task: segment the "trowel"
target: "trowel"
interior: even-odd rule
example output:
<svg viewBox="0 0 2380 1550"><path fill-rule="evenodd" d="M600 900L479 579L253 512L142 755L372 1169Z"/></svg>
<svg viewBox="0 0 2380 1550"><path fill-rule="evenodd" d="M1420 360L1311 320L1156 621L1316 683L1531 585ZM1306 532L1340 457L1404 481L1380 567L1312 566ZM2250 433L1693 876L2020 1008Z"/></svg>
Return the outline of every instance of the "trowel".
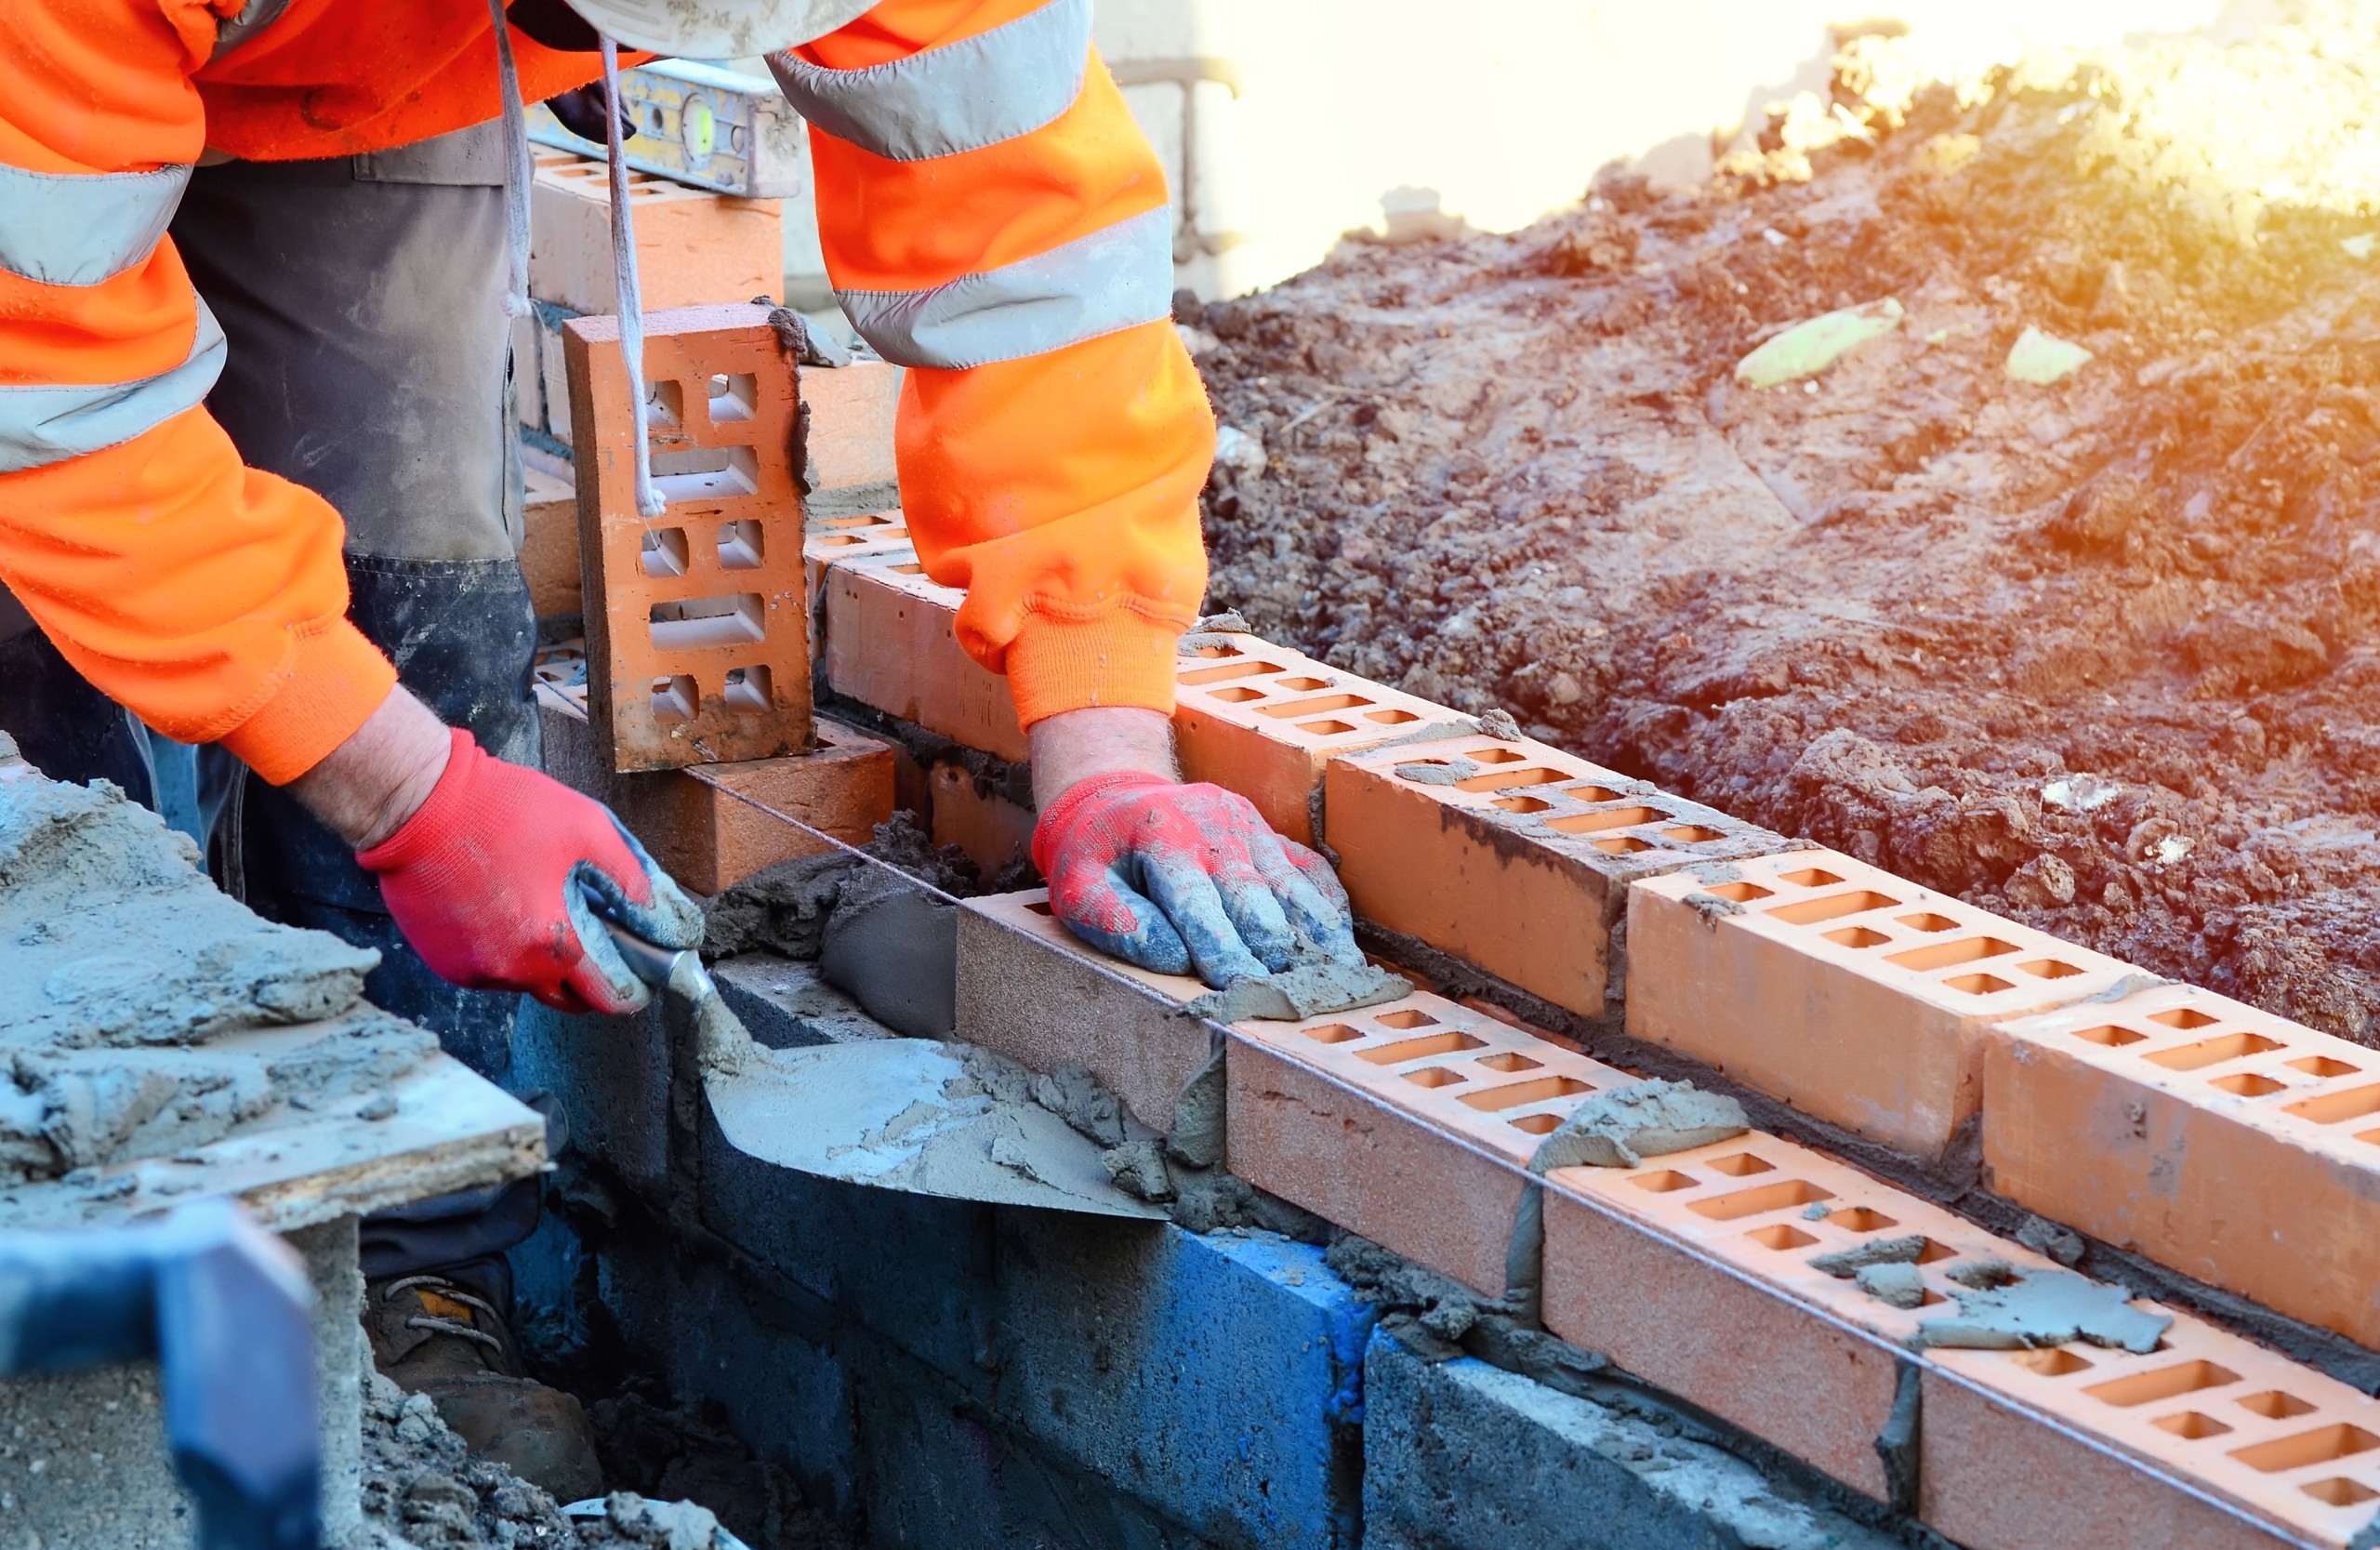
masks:
<svg viewBox="0 0 2380 1550"><path fill-rule="evenodd" d="M726 1140L742 1153L774 1165L840 1181L924 1195L1118 1217L1160 1219L1166 1212L1117 1189L1102 1162L1100 1147L1040 1106L998 1098L971 1071L965 1048L929 1040L892 1038L773 1049L755 1040L728 1006L694 950L675 950L647 942L613 918L599 894L587 897L635 974L691 1014L707 1100Z"/></svg>

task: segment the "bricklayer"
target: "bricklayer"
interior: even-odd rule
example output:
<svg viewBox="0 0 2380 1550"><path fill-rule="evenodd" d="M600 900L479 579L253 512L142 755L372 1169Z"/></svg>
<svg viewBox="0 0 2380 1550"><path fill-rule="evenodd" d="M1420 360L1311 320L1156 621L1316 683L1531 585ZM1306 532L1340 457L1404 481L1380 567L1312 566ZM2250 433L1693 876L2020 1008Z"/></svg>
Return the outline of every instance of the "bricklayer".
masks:
<svg viewBox="0 0 2380 1550"><path fill-rule="evenodd" d="M1898 1354L1844 1331L1822 1314L1904 1349L1925 1321L1955 1312L1953 1268L1990 1259L2028 1271L2054 1268L2039 1256L1803 1146L1760 1133L1647 1161L1637 1170L1556 1169L1545 1206L1544 1317L1550 1330L1773 1442L1873 1497L1886 1494L1875 1441L1890 1419ZM2380 1501L2380 1401L2192 1318L2178 1313L2155 1350L2141 1356L2081 1343L2022 1351L1927 1350L1922 1355L1921 1517L1969 1550L2242 1544L2267 1538L2178 1490L2158 1472L2228 1503L2283 1532L2342 1546ZM1895 1309L1814 1265L1819 1256L1905 1236L1923 1237L1924 1306ZM2081 1449L2060 1428L2084 1435L2120 1458ZM1619 1218L1580 1203L1591 1197Z"/></svg>
<svg viewBox="0 0 2380 1550"><path fill-rule="evenodd" d="M913 555L903 550L834 562L825 586L826 676L836 693L1014 763L1030 758L1025 735L1017 722L1007 682L969 658L955 638L955 616L964 592L932 582Z"/></svg>
<svg viewBox="0 0 2380 1550"><path fill-rule="evenodd" d="M1987 1045L1983 1140L1990 1186L2042 1214L2370 1346L2380 1346L2380 1054L2194 987L2167 984L2111 1003L2077 1006L2002 1025Z"/></svg>
<svg viewBox="0 0 2380 1550"><path fill-rule="evenodd" d="M1247 797L1279 833L1312 845L1311 801L1331 756L1361 750L1436 724L1470 722L1455 711L1351 675L1291 650L1273 646L1251 635L1201 635L1181 659L1174 724L1180 759L1186 779L1214 783Z"/></svg>
<svg viewBox="0 0 2380 1550"><path fill-rule="evenodd" d="M1633 882L1626 907L1630 966L1625 1025L1631 1036L1688 1053L1808 1113L1924 1159L1937 1159L1981 1102L1985 1029L1997 1021L2101 996L2137 972L2123 963L2030 930L1832 852L1809 849Z"/></svg>
<svg viewBox="0 0 2380 1550"><path fill-rule="evenodd" d="M1539 743L1474 735L1342 755L1330 761L1326 785L1327 834L1358 915L1460 957L1580 1016L1598 1020L1617 1013L1615 940L1630 881L1687 866L1784 850L1791 841Z"/></svg>

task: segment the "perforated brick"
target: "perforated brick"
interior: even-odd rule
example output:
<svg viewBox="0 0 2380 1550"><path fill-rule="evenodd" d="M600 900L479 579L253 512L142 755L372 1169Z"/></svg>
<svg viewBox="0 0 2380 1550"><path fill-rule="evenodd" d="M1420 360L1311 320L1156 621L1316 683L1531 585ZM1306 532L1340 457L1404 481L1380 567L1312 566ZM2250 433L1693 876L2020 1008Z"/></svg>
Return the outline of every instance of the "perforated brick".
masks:
<svg viewBox="0 0 2380 1550"><path fill-rule="evenodd" d="M1633 1037L1679 1050L1816 1116L1926 1159L1941 1156L1958 1125L1980 1106L1985 1030L1991 1023L2100 996L2135 974L2129 966L1932 892L1835 853L1815 850L1733 861L1723 872L1701 868L1634 882L1629 890L1626 1029Z"/></svg>
<svg viewBox="0 0 2380 1550"><path fill-rule="evenodd" d="M1184 778L1210 782L1247 797L1276 832L1312 845L1311 800L1329 758L1410 735L1433 725L1471 721L1446 708L1364 680L1288 649L1273 646L1251 635L1195 636L1180 660L1174 725Z"/></svg>
<svg viewBox="0 0 2380 1550"><path fill-rule="evenodd" d="M646 311L746 301L757 295L776 293L782 284L782 230L779 200L737 198L680 185L655 176L631 171L628 176L641 294ZM609 314L617 311L609 226L608 170L602 162L540 148L530 194L531 236L530 278L532 295L580 313Z"/></svg>
<svg viewBox="0 0 2380 1550"><path fill-rule="evenodd" d="M1474 735L1342 755L1330 761L1325 784L1327 838L1340 859L1340 874L1360 916L1443 949L1585 1018L1616 1016L1614 944L1629 881L1686 866L1783 850L1791 841L1541 744Z"/></svg>
<svg viewBox="0 0 2380 1550"><path fill-rule="evenodd" d="M2194 987L2169 984L2110 1003L2077 1006L2002 1025L1988 1042L1982 1141L1990 1186L2045 1216L2369 1345L2380 1345L2380 1054Z"/></svg>
<svg viewBox="0 0 2380 1550"><path fill-rule="evenodd" d="M1526 1163L1542 1139L1589 1094L1639 1080L1430 993L1418 992L1396 1002L1293 1023L1252 1021L1236 1025L1250 1042L1234 1043L1227 1057L1227 1161L1234 1173L1492 1297L1505 1293L1508 1253L1524 1184L1519 1174L1449 1141L1456 1136L1514 1163Z"/></svg>
<svg viewBox="0 0 2380 1550"><path fill-rule="evenodd" d="M1971 1550L2148 1550L2268 1543L2273 1530L2340 1545L2380 1500L2380 1401L2175 1310L2136 1299L2133 1305L2175 1318L2153 1352L2137 1355L2079 1342L2024 1351L1920 1348L1922 1324L1956 1312L1953 1270L1991 1259L2026 1272L2056 1269L2040 1256L1805 1147L1757 1133L1624 1170L1557 1169L1547 1177L1544 1314L1548 1328L1785 1449L1856 1489L1884 1500L1889 1485L1873 1443L1890 1423L1899 1351L1920 1368L1919 1508L1924 1522ZM1917 1237L1924 1305L1896 1309L1818 1266L1820 1257L1876 1242ZM2261 1520L2261 1529L2194 1498L2202 1490ZM1889 1343L1882 1347L1844 1331L1844 1323ZM1972 1380L1982 1393L1947 1380L1946 1371ZM2077 1445L2078 1432L2108 1453Z"/></svg>
<svg viewBox="0 0 2380 1550"><path fill-rule="evenodd" d="M763 309L747 305L660 311L647 314L644 371L653 406L649 433L655 484L668 504L662 515L646 520L634 507L630 406L615 318L581 317L564 327L574 421L591 722L599 747L620 772L800 754L813 740L800 508L789 470L795 382Z"/></svg>
<svg viewBox="0 0 2380 1550"><path fill-rule="evenodd" d="M1005 679L978 665L955 640L955 617L965 593L932 582L913 554L905 550L833 562L826 584L826 658L828 682L838 694L1012 762L1028 760L1029 748Z"/></svg>

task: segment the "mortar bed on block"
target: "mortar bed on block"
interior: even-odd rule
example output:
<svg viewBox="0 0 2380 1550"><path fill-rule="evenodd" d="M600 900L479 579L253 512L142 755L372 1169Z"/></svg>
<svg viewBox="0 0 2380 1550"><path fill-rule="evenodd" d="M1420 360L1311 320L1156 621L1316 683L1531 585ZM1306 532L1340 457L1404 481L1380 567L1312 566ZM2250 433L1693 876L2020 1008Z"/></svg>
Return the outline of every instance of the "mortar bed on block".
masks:
<svg viewBox="0 0 2380 1550"><path fill-rule="evenodd" d="M2232 1504L2283 1532L2342 1547L2380 1500L2380 1401L2188 1315L2136 1301L2134 1305L2174 1318L2153 1352L2136 1354L2076 1342L2035 1350L1904 1350L1924 1322L1955 1313L1953 1269L1994 1260L2023 1272L2056 1272L2050 1261L1808 1149L1757 1133L1626 1170L1557 1169L1547 1176L1544 1312L1548 1329L1780 1447L1867 1494L1885 1500L1887 1482L1873 1443L1892 1419L1898 1361L1915 1363L1922 1387L1917 1472L1923 1520L1970 1550L2241 1544L2270 1538L2175 1490L2153 1469ZM1890 1306L1812 1263L1828 1254L1911 1237L1924 1240L1914 1261L1926 1302L1913 1310ZM2122 1458L2096 1456L2058 1431L2081 1431ZM1684 1252L1687 1244L1739 1273L1733 1276ZM1820 1313L1881 1339L1866 1342ZM2056 1482L2089 1479L2086 1493Z"/></svg>
<svg viewBox="0 0 2380 1550"><path fill-rule="evenodd" d="M1616 1018L1620 973L1613 950L1629 881L1668 871L1791 849L1794 842L1538 743L1474 735L1348 754L1330 760L1325 784L1326 834L1356 911L1363 918L1450 953L1584 1018Z"/></svg>
<svg viewBox="0 0 2380 1550"><path fill-rule="evenodd" d="M1988 1186L2042 1215L2370 1346L2380 1346L2380 1053L2194 987L2165 984L2112 1002L2076 1006L2003 1024L1991 1032L1986 1060L1983 1149Z"/></svg>
<svg viewBox="0 0 2380 1550"><path fill-rule="evenodd" d="M1470 719L1441 706L1362 679L1250 634L1206 634L1190 637L1177 670L1174 730L1184 779L1212 783L1246 797L1277 832L1310 846L1315 842L1311 799L1322 783L1328 760L1448 722L1470 724Z"/></svg>
<svg viewBox="0 0 2380 1550"><path fill-rule="evenodd" d="M1679 1051L1814 1116L1929 1162L1943 1157L1958 1126L1981 1106L1985 1030L1994 1022L2102 996L2139 973L2122 962L2036 932L1831 851L1806 850L1733 861L1723 874L1699 868L1633 883L1626 907L1630 965L1625 1027L1632 1038Z"/></svg>

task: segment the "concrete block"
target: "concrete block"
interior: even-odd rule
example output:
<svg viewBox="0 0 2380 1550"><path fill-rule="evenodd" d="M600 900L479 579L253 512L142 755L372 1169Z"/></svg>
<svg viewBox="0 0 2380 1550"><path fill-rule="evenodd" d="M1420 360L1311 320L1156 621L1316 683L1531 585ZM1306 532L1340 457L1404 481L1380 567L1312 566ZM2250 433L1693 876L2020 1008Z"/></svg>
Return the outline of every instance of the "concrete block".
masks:
<svg viewBox="0 0 2380 1550"><path fill-rule="evenodd" d="M796 755L812 747L809 636L800 510L790 460L795 411L794 377L762 308L744 305L647 312L643 373L654 400L649 437L664 513L648 521L635 509L628 388L615 318L580 317L563 328L572 397L590 722L613 769L628 771Z"/></svg>
<svg viewBox="0 0 2380 1550"><path fill-rule="evenodd" d="M958 845L989 880L1011 867L1028 862L1038 815L958 764L935 763L926 775L931 812L931 835L935 845Z"/></svg>
<svg viewBox="0 0 2380 1550"><path fill-rule="evenodd" d="M2142 1356L2077 1345L2035 1351L1934 1351L1923 1377L1922 1516L1929 1525L1969 1550L2059 1550L2077 1545L2132 1550L2310 1543L2339 1548L2362 1541L2380 1501L2380 1401L2187 1315L2179 1315L2155 1352ZM2069 1433L2080 1432L2097 1447L2078 1447Z"/></svg>
<svg viewBox="0 0 2380 1550"><path fill-rule="evenodd" d="M570 697L542 684L537 689L548 773L608 804L676 881L697 893L711 896L779 860L823 853L832 847L774 815L782 813L849 844L866 844L894 809L894 765L891 746L834 722L818 721L816 749L800 756L705 764L699 775L680 770L610 773L596 751L588 720Z"/></svg>
<svg viewBox="0 0 2380 1550"><path fill-rule="evenodd" d="M774 294L781 285L782 241L779 201L739 199L687 187L633 170L628 175L641 298L646 311L749 301L755 295ZM610 241L610 207L606 167L599 161L540 149L531 192L531 295L583 314L615 314L617 310Z"/></svg>
<svg viewBox="0 0 2380 1550"><path fill-rule="evenodd" d="M1179 755L1186 779L1214 783L1247 797L1276 830L1306 845L1314 843L1311 800L1329 758L1410 735L1435 723L1471 722L1451 709L1359 678L1251 635L1202 635L1180 659L1174 724Z"/></svg>
<svg viewBox="0 0 2380 1550"><path fill-rule="evenodd" d="M526 429L542 430L545 423L542 359L539 325L534 311L524 311L510 320L510 370L516 403L517 424Z"/></svg>
<svg viewBox="0 0 2380 1550"><path fill-rule="evenodd" d="M727 1003L758 1042L774 1049L894 1037L892 1030L866 1013L853 998L825 981L815 962L783 959L763 951L721 960L711 966L712 976Z"/></svg>
<svg viewBox="0 0 2380 1550"><path fill-rule="evenodd" d="M2016 924L1832 852L1813 850L1731 862L1723 872L1701 868L1633 882L1626 907L1630 969L1625 1027L1632 1037L1684 1052L1805 1111L1924 1159L1938 1159L1982 1099L1985 1030L1995 1022L2101 997L2138 972L2124 963Z"/></svg>
<svg viewBox="0 0 2380 1550"><path fill-rule="evenodd" d="M826 680L836 693L1013 763L1028 761L1030 752L1005 681L969 657L955 638L955 616L965 593L932 582L914 556L894 552L836 561L825 583Z"/></svg>
<svg viewBox="0 0 2380 1550"><path fill-rule="evenodd" d="M626 1016L565 1014L524 998L513 1036L511 1079L522 1089L541 1088L554 1094L567 1119L573 1148L602 1163L610 1172L648 1199L666 1199L670 1192L671 1139L669 1105L672 1061L667 1008L658 998L641 1013Z"/></svg>
<svg viewBox="0 0 2380 1550"><path fill-rule="evenodd" d="M1987 1043L1982 1140L1990 1186L2044 1216L2373 1347L2380 1344L2380 1053L2191 986L2165 984L2110 1003L2081 1005L2001 1025Z"/></svg>
<svg viewBox="0 0 2380 1550"><path fill-rule="evenodd" d="M523 540L519 558L537 616L544 617L580 613L582 605L576 498L574 484L536 469L524 470Z"/></svg>
<svg viewBox="0 0 2380 1550"><path fill-rule="evenodd" d="M1365 1365L1365 1550L1512 1550L1513 1546L1580 1543L1583 1531L1600 1550L1735 1550L1752 1545L1805 1550L1891 1550L1902 1543L1813 1504L1727 1451L1595 1399L1571 1397L1468 1357L1435 1365L1421 1360L1386 1334L1373 1335Z"/></svg>
<svg viewBox="0 0 2380 1550"><path fill-rule="evenodd" d="M1296 1023L1248 1022L1227 1053L1227 1166L1248 1181L1490 1296L1502 1296L1515 1216L1525 1185L1515 1169L1588 1093L1634 1081L1629 1075L1426 992L1395 1002Z"/></svg>
<svg viewBox="0 0 2380 1550"><path fill-rule="evenodd" d="M1358 915L1448 952L1583 1018L1618 1020L1622 975L1617 943L1630 881L1686 867L1787 849L1785 839L1535 742L1472 736L1344 755L1330 760L1325 786L1328 838Z"/></svg>
<svg viewBox="0 0 2380 1550"><path fill-rule="evenodd" d="M1177 1098L1212 1056L1211 1037L1205 1025L1174 1010L1179 1004L1205 992L1206 986L1190 977L1156 974L1099 954L1073 938L1049 911L1046 889L966 899L959 909L958 1036L1041 1072L1070 1064L1086 1067L1142 1122L1161 1133L1171 1133Z"/></svg>

